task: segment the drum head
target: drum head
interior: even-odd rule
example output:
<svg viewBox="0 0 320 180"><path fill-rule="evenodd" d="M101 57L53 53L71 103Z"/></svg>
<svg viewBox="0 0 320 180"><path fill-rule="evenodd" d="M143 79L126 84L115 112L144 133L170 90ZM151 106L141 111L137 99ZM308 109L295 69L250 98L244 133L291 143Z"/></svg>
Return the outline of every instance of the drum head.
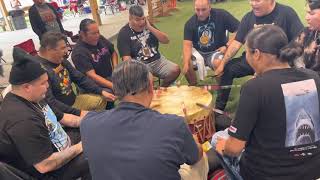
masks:
<svg viewBox="0 0 320 180"><path fill-rule="evenodd" d="M207 90L192 86L181 86L179 87L175 86L168 88L159 90L155 90L153 100L151 104L151 108L158 111L162 113L174 114L185 117L189 123L193 123L193 122L208 116L210 112L207 110L200 107L195 104L200 103L211 107L212 96ZM185 108L186 110L186 117L183 110Z"/></svg>

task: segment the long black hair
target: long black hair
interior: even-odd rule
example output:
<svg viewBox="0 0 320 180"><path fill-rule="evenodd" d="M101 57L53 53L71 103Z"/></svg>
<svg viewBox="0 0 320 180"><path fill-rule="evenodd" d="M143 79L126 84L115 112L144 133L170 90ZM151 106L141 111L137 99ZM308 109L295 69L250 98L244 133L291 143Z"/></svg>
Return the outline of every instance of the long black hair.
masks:
<svg viewBox="0 0 320 180"><path fill-rule="evenodd" d="M293 41L290 44L286 35L283 30L279 27L275 25L264 25L253 29L247 36L246 39L247 47L253 50L257 49L261 51L262 52L274 55L276 55L277 59L281 62L287 62L290 64L299 56L302 54L302 47L297 43Z"/></svg>

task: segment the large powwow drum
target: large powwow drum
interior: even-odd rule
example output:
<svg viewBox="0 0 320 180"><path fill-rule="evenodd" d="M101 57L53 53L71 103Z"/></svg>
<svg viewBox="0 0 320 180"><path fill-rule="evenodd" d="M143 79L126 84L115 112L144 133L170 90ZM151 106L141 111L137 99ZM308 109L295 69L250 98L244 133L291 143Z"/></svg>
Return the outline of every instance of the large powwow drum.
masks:
<svg viewBox="0 0 320 180"><path fill-rule="evenodd" d="M186 122L189 126L192 133L197 135L200 142L202 143L210 139L215 131L213 124L214 124L214 120L212 115L212 111L208 109L199 107L197 104L198 103L211 107L212 99L212 95L206 90L198 87L190 86L182 86L178 87L176 86L167 88L163 88L155 90L153 100L151 104L151 108L160 112L161 113L176 114L176 115L184 117Z"/></svg>

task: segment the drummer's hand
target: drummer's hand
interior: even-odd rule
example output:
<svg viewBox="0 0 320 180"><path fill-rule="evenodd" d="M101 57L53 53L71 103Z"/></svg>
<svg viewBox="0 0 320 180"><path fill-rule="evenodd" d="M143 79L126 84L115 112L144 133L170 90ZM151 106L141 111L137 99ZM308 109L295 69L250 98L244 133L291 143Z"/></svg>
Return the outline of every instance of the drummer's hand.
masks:
<svg viewBox="0 0 320 180"><path fill-rule="evenodd" d="M196 134L192 134L193 138L197 144L201 144L199 142L198 136Z"/></svg>
<svg viewBox="0 0 320 180"><path fill-rule="evenodd" d="M216 150L219 154L223 155L223 152L225 148L226 139L219 137L218 136L216 146Z"/></svg>
<svg viewBox="0 0 320 180"><path fill-rule="evenodd" d="M82 110L80 116L82 119L85 115L86 117L86 115L89 111Z"/></svg>
<svg viewBox="0 0 320 180"><path fill-rule="evenodd" d="M222 54L226 54L225 53L227 49L227 47L225 46L223 46L217 49L217 51L221 52Z"/></svg>
<svg viewBox="0 0 320 180"><path fill-rule="evenodd" d="M151 25L147 17L146 19L145 17L146 27L149 31L150 30L152 26Z"/></svg>
<svg viewBox="0 0 320 180"><path fill-rule="evenodd" d="M182 72L184 76L189 70L190 63L184 63Z"/></svg>
<svg viewBox="0 0 320 180"><path fill-rule="evenodd" d="M226 63L222 60L219 66L215 69L214 74L215 76L220 77L223 73L225 64Z"/></svg>
<svg viewBox="0 0 320 180"><path fill-rule="evenodd" d="M107 100L111 101L115 101L116 98L117 97L112 94L105 91L102 91L102 96L104 96Z"/></svg>
<svg viewBox="0 0 320 180"><path fill-rule="evenodd" d="M198 157L199 155L199 161L201 159L203 155L203 151L202 146L199 141L198 136L195 134L191 134L193 135L193 139L194 139L196 143L198 148L199 153Z"/></svg>
<svg viewBox="0 0 320 180"><path fill-rule="evenodd" d="M255 72L254 75L249 79L253 79L257 77L257 74Z"/></svg>

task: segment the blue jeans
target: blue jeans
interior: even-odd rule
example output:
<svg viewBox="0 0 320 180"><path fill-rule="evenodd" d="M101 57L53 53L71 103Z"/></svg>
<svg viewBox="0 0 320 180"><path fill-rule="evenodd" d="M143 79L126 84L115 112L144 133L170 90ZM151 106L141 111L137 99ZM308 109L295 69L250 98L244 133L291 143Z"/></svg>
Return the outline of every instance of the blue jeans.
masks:
<svg viewBox="0 0 320 180"><path fill-rule="evenodd" d="M240 168L239 164L241 156L241 154L237 157L231 157L224 155L219 155L217 151L218 160L219 159L224 162L220 162L224 169L226 174L227 174L229 180L243 180L241 176L240 175ZM228 132L228 128L223 131L219 131L214 134L212 138L211 144L214 149L216 148L217 140L218 137L225 138L225 139L229 137ZM219 157L220 156L222 157Z"/></svg>

